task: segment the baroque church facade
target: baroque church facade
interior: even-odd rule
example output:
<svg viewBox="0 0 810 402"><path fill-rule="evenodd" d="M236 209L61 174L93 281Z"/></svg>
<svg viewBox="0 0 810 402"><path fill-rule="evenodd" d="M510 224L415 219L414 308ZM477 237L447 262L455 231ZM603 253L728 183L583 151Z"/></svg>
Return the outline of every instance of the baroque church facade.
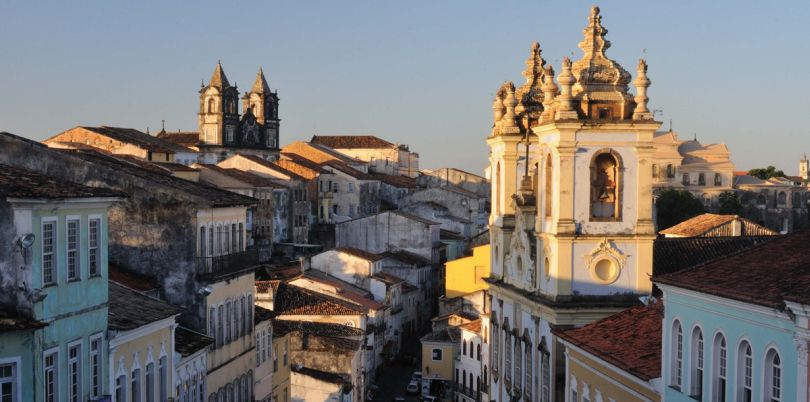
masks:
<svg viewBox="0 0 810 402"><path fill-rule="evenodd" d="M656 131L660 126L647 106L647 63L640 59L634 80L624 68L604 54L610 46L598 7L592 7L581 43L582 59L573 62L566 57L556 78L554 68L543 60L539 45L534 43L523 74L527 83L517 88L509 81L501 86L493 103L494 125L487 142L490 148L490 169L492 181L492 206L490 220L492 272L490 278L491 312L484 322L490 337L490 371L483 376L492 401L543 401L564 400L564 351L550 330L583 325L636 304L639 296L650 294L655 228L653 217L653 171ZM635 96L628 91L631 84L635 87Z"/></svg>
<svg viewBox="0 0 810 402"><path fill-rule="evenodd" d="M257 156L270 160L278 160L279 150L279 136L280 120L278 116L279 98L277 92L270 89L261 68L259 70L251 89L242 96L242 113L239 112L239 92L237 86L230 84L219 61L208 84L202 84L199 93L200 100L198 118L198 141L195 147L199 149L200 158L203 163L216 163L237 153Z"/></svg>

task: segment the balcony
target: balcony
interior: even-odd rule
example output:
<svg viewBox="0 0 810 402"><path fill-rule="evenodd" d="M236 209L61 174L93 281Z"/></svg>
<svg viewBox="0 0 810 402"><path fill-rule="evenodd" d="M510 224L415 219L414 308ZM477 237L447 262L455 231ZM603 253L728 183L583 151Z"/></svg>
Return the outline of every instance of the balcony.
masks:
<svg viewBox="0 0 810 402"><path fill-rule="evenodd" d="M477 402L481 402L481 392L475 390L471 387L466 387L458 384L454 384L454 390L458 393L464 396Z"/></svg>
<svg viewBox="0 0 810 402"><path fill-rule="evenodd" d="M253 268L259 264L259 252L258 248L249 248L242 252L228 254L219 256L197 257L197 271L199 275L210 278L233 274Z"/></svg>

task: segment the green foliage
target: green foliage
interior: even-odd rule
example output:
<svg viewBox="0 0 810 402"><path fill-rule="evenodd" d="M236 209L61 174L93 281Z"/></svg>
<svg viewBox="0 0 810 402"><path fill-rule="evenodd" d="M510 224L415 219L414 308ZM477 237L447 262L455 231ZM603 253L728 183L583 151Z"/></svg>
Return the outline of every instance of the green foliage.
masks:
<svg viewBox="0 0 810 402"><path fill-rule="evenodd" d="M725 191L719 195L719 206L720 204L719 213L721 214L725 214L742 215L742 207L737 193L733 191Z"/></svg>
<svg viewBox="0 0 810 402"><path fill-rule="evenodd" d="M777 170L774 166L770 165L766 168L759 168L751 169L748 174L764 180L774 177L787 177L782 170Z"/></svg>
<svg viewBox="0 0 810 402"><path fill-rule="evenodd" d="M666 229L695 216L699 215L705 212L703 204L689 192L684 190L670 189L665 189L660 192L656 201L657 218L657 222L659 230Z"/></svg>

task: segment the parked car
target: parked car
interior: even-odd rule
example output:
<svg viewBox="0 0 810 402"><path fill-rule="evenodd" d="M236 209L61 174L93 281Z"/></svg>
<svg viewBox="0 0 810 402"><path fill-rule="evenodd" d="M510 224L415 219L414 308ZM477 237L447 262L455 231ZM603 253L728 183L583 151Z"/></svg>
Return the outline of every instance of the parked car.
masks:
<svg viewBox="0 0 810 402"><path fill-rule="evenodd" d="M406 392L411 395L414 395L419 393L420 391L420 387L417 381L411 380L407 386L406 388Z"/></svg>
<svg viewBox="0 0 810 402"><path fill-rule="evenodd" d="M421 382L422 376L422 375L421 371L414 371L411 376L411 381Z"/></svg>
<svg viewBox="0 0 810 402"><path fill-rule="evenodd" d="M393 398L393 402L404 402L405 400L405 398L401 396L396 396Z"/></svg>

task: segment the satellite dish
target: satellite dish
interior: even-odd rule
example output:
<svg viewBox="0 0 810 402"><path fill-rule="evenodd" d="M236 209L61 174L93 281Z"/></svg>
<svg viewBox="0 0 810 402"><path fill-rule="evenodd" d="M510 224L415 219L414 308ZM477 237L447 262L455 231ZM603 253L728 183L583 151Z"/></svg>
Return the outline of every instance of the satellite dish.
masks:
<svg viewBox="0 0 810 402"><path fill-rule="evenodd" d="M25 250L29 249L34 243L35 239L35 235L32 233L30 233L25 235L18 238L17 242L18 246Z"/></svg>

